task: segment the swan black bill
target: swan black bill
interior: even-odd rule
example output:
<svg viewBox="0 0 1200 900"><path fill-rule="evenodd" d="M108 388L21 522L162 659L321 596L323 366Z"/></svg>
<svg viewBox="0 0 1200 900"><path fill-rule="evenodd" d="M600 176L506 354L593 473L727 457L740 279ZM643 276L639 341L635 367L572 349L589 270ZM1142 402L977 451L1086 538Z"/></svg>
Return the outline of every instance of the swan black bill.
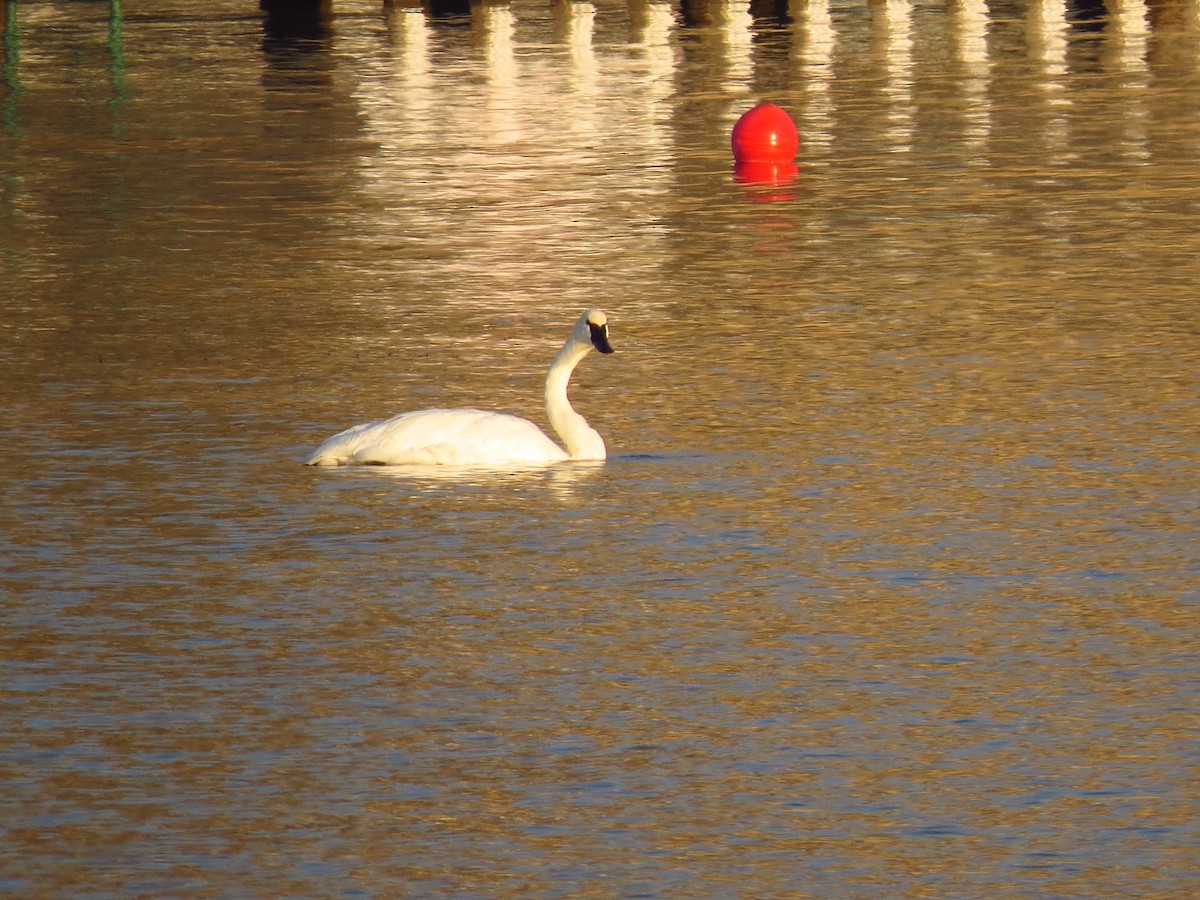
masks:
<svg viewBox="0 0 1200 900"><path fill-rule="evenodd" d="M607 328L606 324L597 324L589 322L592 345L601 353L607 354L615 352L608 340Z"/></svg>

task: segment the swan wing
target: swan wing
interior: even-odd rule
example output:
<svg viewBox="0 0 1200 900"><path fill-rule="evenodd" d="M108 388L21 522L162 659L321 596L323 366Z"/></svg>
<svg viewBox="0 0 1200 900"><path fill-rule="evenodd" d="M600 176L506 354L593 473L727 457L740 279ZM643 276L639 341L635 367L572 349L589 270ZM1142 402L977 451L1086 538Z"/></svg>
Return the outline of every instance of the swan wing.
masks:
<svg viewBox="0 0 1200 900"><path fill-rule="evenodd" d="M354 426L327 439L307 461L307 465L393 465L432 464L449 465L543 464L565 460L568 455L530 421L511 415L474 409L428 409L401 414L383 421Z"/></svg>

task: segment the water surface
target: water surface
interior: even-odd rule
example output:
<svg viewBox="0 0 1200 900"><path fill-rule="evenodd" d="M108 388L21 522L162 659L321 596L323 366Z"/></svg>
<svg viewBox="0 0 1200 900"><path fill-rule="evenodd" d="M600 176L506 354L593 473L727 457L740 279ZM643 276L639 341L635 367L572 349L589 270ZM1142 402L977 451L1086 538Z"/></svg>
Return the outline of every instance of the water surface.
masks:
<svg viewBox="0 0 1200 900"><path fill-rule="evenodd" d="M17 896L1184 897L1199 891L1197 455L1200 249L1200 9L1193 0L1085 6L961 3L543 4L520 1L443 11L347 2L301 35L241 4L8 4L0 108L0 409L9 439L0 515L0 890ZM540 378L580 309L605 307L617 353L583 363L571 396L609 443L609 461L508 474L306 469L299 461L334 430L410 408L468 405L518 412L543 425ZM798 178L790 184L742 185L733 178L727 136L738 115L763 99L789 108L802 133Z"/></svg>

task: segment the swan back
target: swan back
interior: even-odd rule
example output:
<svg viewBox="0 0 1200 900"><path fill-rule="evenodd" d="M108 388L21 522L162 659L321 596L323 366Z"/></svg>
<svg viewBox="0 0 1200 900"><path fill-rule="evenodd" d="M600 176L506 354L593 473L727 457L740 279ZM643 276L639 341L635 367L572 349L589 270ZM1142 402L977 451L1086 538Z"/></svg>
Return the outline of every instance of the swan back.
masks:
<svg viewBox="0 0 1200 900"><path fill-rule="evenodd" d="M530 421L502 413L466 408L462 409L425 409L401 414L387 420L355 426L327 439L306 462L310 465L336 466L341 465L523 465L546 464L566 459L568 455Z"/></svg>

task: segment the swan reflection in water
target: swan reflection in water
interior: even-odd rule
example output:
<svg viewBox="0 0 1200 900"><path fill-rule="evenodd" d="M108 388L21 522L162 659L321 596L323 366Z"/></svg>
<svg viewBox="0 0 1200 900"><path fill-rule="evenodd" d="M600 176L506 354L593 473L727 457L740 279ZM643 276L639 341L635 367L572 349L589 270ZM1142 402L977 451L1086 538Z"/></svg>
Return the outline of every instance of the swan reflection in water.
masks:
<svg viewBox="0 0 1200 900"><path fill-rule="evenodd" d="M485 466L417 465L363 466L345 471L359 483L356 479L393 479L403 483L405 489L414 494L459 494L477 492L492 496L501 484L505 496L554 497L565 503L577 497L590 497L596 483L605 476L607 466L603 460L566 461L553 465Z"/></svg>
<svg viewBox="0 0 1200 900"><path fill-rule="evenodd" d="M545 406L549 421L566 446L565 452L529 420L502 413L472 409L428 409L405 413L383 421L356 425L325 440L307 461L305 465L324 466L362 465L420 467L426 475L429 467L481 468L538 467L568 460L604 460L607 452L602 438L571 405L566 392L572 372L592 348L606 354L614 352L608 340L607 315L599 309L589 309L581 315L547 373L545 384Z"/></svg>

